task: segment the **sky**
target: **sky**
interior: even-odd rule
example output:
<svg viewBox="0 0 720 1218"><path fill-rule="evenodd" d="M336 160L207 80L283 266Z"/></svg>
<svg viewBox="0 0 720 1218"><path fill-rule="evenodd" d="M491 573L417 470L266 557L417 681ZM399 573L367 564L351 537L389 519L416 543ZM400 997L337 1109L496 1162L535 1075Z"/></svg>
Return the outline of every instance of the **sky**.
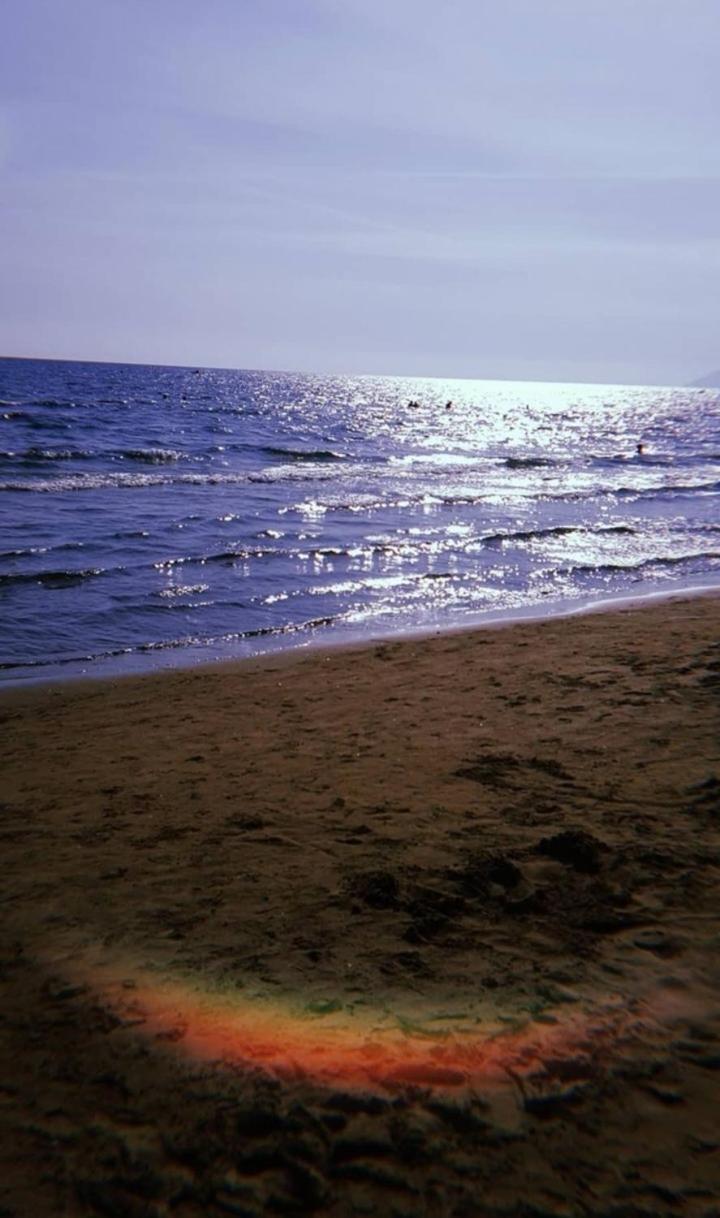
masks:
<svg viewBox="0 0 720 1218"><path fill-rule="evenodd" d="M719 0L380 0L4 0L0 63L0 353L15 355L329 372L671 384L687 383L720 364L720 74L717 70Z"/></svg>

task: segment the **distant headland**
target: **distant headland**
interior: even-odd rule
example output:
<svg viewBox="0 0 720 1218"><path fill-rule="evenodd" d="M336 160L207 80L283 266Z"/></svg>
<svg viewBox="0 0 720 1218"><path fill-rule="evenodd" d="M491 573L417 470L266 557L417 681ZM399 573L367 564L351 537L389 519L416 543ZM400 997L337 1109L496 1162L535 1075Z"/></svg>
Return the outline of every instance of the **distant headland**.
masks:
<svg viewBox="0 0 720 1218"><path fill-rule="evenodd" d="M692 383L692 387L720 389L720 368L703 376Z"/></svg>

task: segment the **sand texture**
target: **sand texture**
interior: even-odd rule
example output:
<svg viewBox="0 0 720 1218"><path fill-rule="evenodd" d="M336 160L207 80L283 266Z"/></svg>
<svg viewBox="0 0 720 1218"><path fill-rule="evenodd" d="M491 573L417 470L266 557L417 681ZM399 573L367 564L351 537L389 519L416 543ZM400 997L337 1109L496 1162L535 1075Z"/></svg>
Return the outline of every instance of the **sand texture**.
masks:
<svg viewBox="0 0 720 1218"><path fill-rule="evenodd" d="M93 1215L145 1218L275 1214L621 1218L720 1215L720 706L720 598L708 596L561 620L271 658L157 676L6 691L0 698L2 781L0 1216Z"/></svg>

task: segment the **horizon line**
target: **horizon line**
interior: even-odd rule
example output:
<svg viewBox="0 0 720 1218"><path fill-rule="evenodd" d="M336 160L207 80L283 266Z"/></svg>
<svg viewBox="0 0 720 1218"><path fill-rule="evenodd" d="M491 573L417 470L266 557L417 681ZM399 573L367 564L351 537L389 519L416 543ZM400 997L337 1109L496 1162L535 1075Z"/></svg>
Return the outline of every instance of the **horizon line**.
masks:
<svg viewBox="0 0 720 1218"><path fill-rule="evenodd" d="M581 385L604 387L622 387L682 389L696 389L713 388L696 382L680 383L668 382L573 380L500 376L465 376L367 372L310 372L298 369L246 367L197 363L183 364L166 363L161 361L98 359L60 356L14 355L0 353L0 361L70 363L148 368L162 368L186 370L260 373L266 375L278 375L324 377L346 377L376 379L390 378L399 380L478 381L512 384Z"/></svg>

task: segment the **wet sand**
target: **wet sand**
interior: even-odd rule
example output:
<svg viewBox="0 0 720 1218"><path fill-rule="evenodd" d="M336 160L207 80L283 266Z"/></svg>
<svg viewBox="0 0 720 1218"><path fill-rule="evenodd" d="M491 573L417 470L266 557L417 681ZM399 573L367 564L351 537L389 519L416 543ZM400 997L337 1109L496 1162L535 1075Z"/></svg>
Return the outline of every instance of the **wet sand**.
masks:
<svg viewBox="0 0 720 1218"><path fill-rule="evenodd" d="M720 1214L720 964L720 597L706 596L586 616L321 652L295 653L173 674L7 691L0 697L3 845L0 1214L165 1216L283 1213L492 1216L597 1215L606 1218Z"/></svg>

